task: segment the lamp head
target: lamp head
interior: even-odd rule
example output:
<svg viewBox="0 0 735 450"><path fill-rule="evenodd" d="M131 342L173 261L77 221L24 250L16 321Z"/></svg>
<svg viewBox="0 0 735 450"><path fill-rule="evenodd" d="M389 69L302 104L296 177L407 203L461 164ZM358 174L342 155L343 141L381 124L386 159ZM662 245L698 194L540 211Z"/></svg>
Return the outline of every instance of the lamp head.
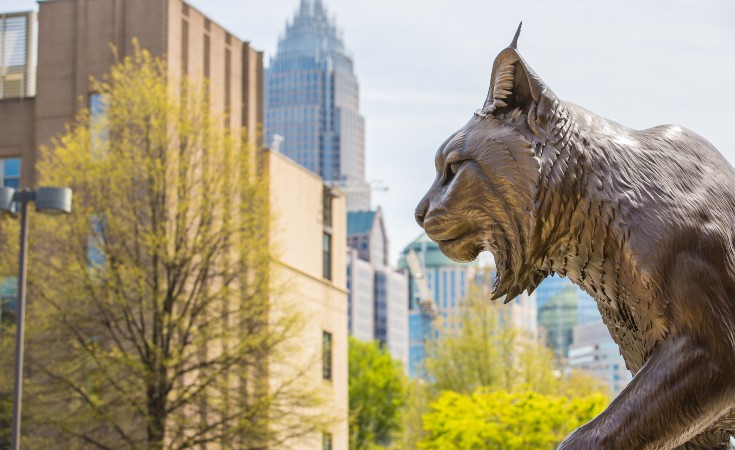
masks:
<svg viewBox="0 0 735 450"><path fill-rule="evenodd" d="M4 213L8 213L12 214L15 213L13 198L15 193L15 189L8 187L0 187L0 214Z"/></svg>
<svg viewBox="0 0 735 450"><path fill-rule="evenodd" d="M72 189L65 187L38 187L35 192L35 202L37 211L45 214L56 215L64 213L70 213L72 206Z"/></svg>

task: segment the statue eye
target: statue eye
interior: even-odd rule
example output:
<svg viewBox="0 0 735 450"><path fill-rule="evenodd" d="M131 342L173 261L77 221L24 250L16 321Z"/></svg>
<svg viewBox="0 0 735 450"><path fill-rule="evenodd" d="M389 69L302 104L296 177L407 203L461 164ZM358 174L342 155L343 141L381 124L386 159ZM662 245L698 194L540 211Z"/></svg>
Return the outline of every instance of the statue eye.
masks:
<svg viewBox="0 0 735 450"><path fill-rule="evenodd" d="M457 162L449 164L449 169L452 176L457 173L462 163L462 161L458 161L460 162Z"/></svg>

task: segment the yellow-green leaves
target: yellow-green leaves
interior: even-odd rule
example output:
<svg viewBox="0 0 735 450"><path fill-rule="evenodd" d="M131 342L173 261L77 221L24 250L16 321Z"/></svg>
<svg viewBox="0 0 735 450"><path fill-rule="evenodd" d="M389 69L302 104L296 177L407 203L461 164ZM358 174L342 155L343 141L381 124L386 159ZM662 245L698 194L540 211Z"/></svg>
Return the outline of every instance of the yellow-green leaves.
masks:
<svg viewBox="0 0 735 450"><path fill-rule="evenodd" d="M424 424L427 435L419 445L421 449L432 450L554 450L570 432L590 420L607 406L607 398L601 394L591 394L587 396L571 398L542 394L532 391L509 392L504 390L485 390L481 389L471 394L461 394L445 390L430 406L430 410L424 417Z"/></svg>

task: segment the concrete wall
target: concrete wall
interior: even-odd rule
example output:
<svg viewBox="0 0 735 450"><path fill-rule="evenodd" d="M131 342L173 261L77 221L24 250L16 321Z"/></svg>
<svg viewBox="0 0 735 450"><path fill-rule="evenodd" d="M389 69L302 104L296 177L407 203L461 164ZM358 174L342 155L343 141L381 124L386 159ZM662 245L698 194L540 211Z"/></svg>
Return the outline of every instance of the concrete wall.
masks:
<svg viewBox="0 0 735 450"><path fill-rule="evenodd" d="M32 151L34 144L34 128L35 100L32 98L22 98L18 99L8 99L0 100L0 158L18 157ZM25 179L21 179L22 186Z"/></svg>

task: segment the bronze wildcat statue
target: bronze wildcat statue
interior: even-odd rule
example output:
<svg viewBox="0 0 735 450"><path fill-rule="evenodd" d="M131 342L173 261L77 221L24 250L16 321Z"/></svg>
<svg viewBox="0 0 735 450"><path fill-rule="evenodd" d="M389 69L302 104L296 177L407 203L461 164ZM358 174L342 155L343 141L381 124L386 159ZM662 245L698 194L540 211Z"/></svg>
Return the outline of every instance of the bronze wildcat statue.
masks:
<svg viewBox="0 0 735 450"><path fill-rule="evenodd" d="M643 131L631 130L558 98L529 67L516 50L519 28L511 46L500 53L493 64L489 94L483 108L442 144L436 155L437 178L415 211L416 220L447 256L458 261L472 261L483 249L493 252L498 270L493 299L503 296L510 300L525 289L530 293L550 273L567 277L595 298L603 318L634 378L602 414L567 437L559 449L725 449L735 428L735 171L709 142L689 130L675 126L662 126Z"/></svg>

